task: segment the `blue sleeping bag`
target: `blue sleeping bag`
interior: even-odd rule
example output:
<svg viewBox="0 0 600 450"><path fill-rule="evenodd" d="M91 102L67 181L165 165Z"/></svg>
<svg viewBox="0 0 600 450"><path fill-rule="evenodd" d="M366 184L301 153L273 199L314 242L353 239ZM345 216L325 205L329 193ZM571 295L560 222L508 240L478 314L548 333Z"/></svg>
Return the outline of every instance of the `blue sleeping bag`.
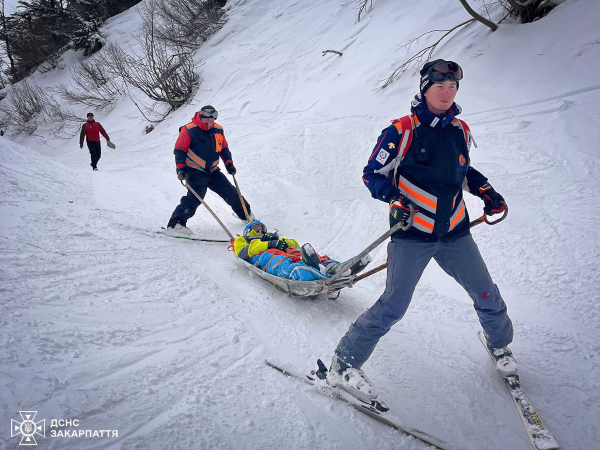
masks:
<svg viewBox="0 0 600 450"><path fill-rule="evenodd" d="M320 271L301 262L292 263L291 258L281 255L274 255L267 252L263 252L251 258L251 263L270 274L284 278L301 281L313 281L331 277L331 275L321 273ZM325 264L335 261L328 260L323 262Z"/></svg>

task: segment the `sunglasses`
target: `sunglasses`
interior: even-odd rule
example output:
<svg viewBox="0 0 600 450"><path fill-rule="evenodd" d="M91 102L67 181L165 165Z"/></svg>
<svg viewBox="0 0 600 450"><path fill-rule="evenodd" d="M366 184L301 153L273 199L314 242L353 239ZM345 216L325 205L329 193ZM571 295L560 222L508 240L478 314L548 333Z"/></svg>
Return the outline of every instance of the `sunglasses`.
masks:
<svg viewBox="0 0 600 450"><path fill-rule="evenodd" d="M204 118L210 118L217 119L218 117L218 113L216 110L212 109L204 109L206 110L201 110L201 117Z"/></svg>
<svg viewBox="0 0 600 450"><path fill-rule="evenodd" d="M427 77L433 82L443 82L449 79L456 81L460 81L463 77L463 72L461 67L457 63L450 61L445 61L437 64L433 66L428 70Z"/></svg>

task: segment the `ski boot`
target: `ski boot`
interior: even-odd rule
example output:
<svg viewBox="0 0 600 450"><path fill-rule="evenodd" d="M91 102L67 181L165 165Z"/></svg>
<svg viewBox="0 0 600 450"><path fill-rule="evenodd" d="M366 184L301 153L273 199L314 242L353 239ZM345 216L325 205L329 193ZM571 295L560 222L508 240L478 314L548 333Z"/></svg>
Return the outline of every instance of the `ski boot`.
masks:
<svg viewBox="0 0 600 450"><path fill-rule="evenodd" d="M311 244L307 243L301 246L300 252L302 257L302 262L308 266L312 267L320 271L320 259L318 255L314 249Z"/></svg>
<svg viewBox="0 0 600 450"><path fill-rule="evenodd" d="M165 230L165 234L172 237L182 237L184 238L189 237L194 233L190 229L180 223L176 223L173 227L169 227Z"/></svg>
<svg viewBox="0 0 600 450"><path fill-rule="evenodd" d="M326 381L332 387L336 387L345 391L360 401L370 406L379 412L384 412L390 410L383 401L377 399L378 393L370 380L362 370L350 367L344 363L334 354L329 372L326 368L322 361L318 360L319 370L316 375L319 376L319 372L326 374Z"/></svg>
<svg viewBox="0 0 600 450"><path fill-rule="evenodd" d="M503 377L516 376L517 374L517 363L513 355L511 350L506 346L504 347L494 348L490 347L490 351L496 362L497 370L501 373Z"/></svg>

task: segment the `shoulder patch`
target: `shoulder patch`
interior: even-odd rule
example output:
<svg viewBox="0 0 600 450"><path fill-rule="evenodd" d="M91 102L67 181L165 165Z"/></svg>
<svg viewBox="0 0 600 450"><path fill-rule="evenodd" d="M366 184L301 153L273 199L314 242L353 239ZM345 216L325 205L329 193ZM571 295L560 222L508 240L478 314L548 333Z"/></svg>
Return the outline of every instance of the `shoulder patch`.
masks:
<svg viewBox="0 0 600 450"><path fill-rule="evenodd" d="M381 149L378 154L376 158L376 161L383 165L384 165L388 158L389 158L390 154L389 152L383 149Z"/></svg>
<svg viewBox="0 0 600 450"><path fill-rule="evenodd" d="M185 125L185 127L189 129L198 126L192 122Z"/></svg>

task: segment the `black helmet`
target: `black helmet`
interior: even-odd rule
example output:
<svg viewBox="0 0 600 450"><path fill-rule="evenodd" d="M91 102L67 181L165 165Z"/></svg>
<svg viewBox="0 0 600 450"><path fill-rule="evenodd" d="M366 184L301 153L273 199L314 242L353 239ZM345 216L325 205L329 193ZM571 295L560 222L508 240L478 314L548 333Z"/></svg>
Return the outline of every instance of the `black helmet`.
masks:
<svg viewBox="0 0 600 450"><path fill-rule="evenodd" d="M200 111L200 118L212 118L216 120L218 117L218 113L216 109L212 106L211 105L207 105L203 107L202 107Z"/></svg>

